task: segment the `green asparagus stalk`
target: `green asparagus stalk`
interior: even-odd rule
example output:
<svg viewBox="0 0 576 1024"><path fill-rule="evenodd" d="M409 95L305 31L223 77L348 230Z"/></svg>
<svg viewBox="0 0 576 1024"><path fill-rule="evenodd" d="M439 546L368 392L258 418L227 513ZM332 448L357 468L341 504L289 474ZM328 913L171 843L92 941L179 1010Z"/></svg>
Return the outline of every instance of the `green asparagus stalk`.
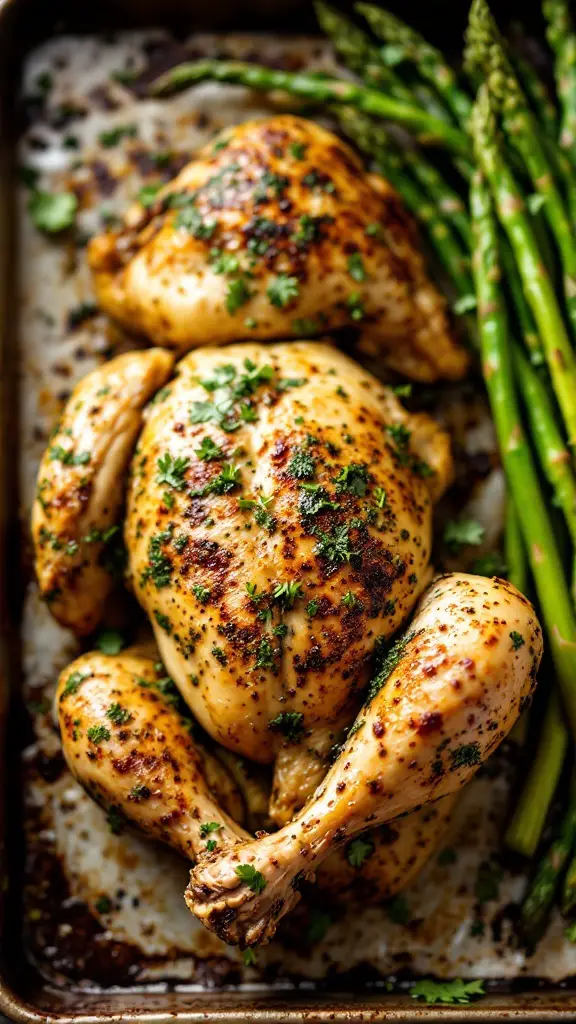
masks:
<svg viewBox="0 0 576 1024"><path fill-rule="evenodd" d="M416 65L421 76L429 81L438 91L453 114L458 124L465 129L472 109L472 102L468 94L459 87L454 71L447 63L442 53L430 44L420 35L392 14L373 4L360 2L355 5L355 9L364 16L375 35L394 49L395 55Z"/></svg>
<svg viewBox="0 0 576 1024"><path fill-rule="evenodd" d="M534 370L519 347L514 346L514 365L532 436L544 471L553 490L557 506L562 510L574 548L576 548L576 477L567 448L555 418L555 410L546 386L539 374Z"/></svg>
<svg viewBox="0 0 576 1024"><path fill-rule="evenodd" d="M500 220L507 234L517 262L525 293L535 318L558 401L566 427L570 446L576 445L576 360L551 281L542 261L533 229L525 213L522 195L514 177L503 157L500 149L495 120L486 86L481 86L475 109L475 122L478 161L491 186Z"/></svg>
<svg viewBox="0 0 576 1024"><path fill-rule="evenodd" d="M541 343L532 312L525 296L522 283L511 248L506 238L501 240L501 261L506 283L512 300L512 307L516 315L518 328L527 351L529 352L532 365L539 366L545 361Z"/></svg>
<svg viewBox="0 0 576 1024"><path fill-rule="evenodd" d="M504 558L507 569L507 578L521 593L526 594L528 587L528 571L525 546L523 540L517 511L510 496L508 496L506 503L504 538Z"/></svg>
<svg viewBox="0 0 576 1024"><path fill-rule="evenodd" d="M325 34L329 37L336 52L348 68L356 74L367 84L387 91L395 98L411 104L415 101L411 91L400 79L391 68L382 61L379 48L374 44L366 33L338 11L321 0L317 0L314 7L319 25Z"/></svg>
<svg viewBox="0 0 576 1024"><path fill-rule="evenodd" d="M472 0L467 33L466 60L468 66L482 69L496 109L501 111L506 134L522 158L537 193L543 197L543 212L558 247L562 262L566 303L572 328L576 333L576 238L563 197L555 181L553 167L548 159L545 145L541 142L538 125L530 110L505 49L505 44L485 0Z"/></svg>
<svg viewBox="0 0 576 1024"><path fill-rule="evenodd" d="M576 35L567 0L543 0L543 12L547 22L547 37L555 57L555 73L558 93L562 108L562 119L560 135L560 145L570 156L572 163L576 164Z"/></svg>
<svg viewBox="0 0 576 1024"><path fill-rule="evenodd" d="M471 210L476 246L473 263L476 287L478 322L483 370L505 472L511 496L518 514L550 648L569 720L576 736L576 621L560 555L527 438L524 434L516 392L506 319L499 280L500 273L497 230L486 180L480 171L474 176L471 191ZM486 133L490 126L489 114L481 97L476 105L473 119L477 151L486 145Z"/></svg>
<svg viewBox="0 0 576 1024"><path fill-rule="evenodd" d="M421 153L407 147L404 152L405 165L410 168L414 177L429 194L448 223L452 225L464 244L469 253L472 248L472 234L469 217L465 204L456 190L452 188L431 162Z"/></svg>
<svg viewBox="0 0 576 1024"><path fill-rule="evenodd" d="M418 221L424 225L431 244L460 296L473 294L473 283L469 268L469 259L446 222L446 217L435 198L424 191L409 173L405 152L393 143L382 126L360 116L349 108L342 108L337 114L344 130L356 145L372 159L376 167L402 196L409 210Z"/></svg>
<svg viewBox="0 0 576 1024"><path fill-rule="evenodd" d="M419 142L443 145L457 155L470 157L470 142L462 130L435 117L418 107L398 100L380 91L341 79L321 78L309 73L284 71L237 61L202 60L180 64L153 82L150 88L153 95L165 95L177 92L201 81L213 80L238 84L260 91L267 92L278 89L322 105L331 104L352 106L365 113L399 123L412 131Z"/></svg>
<svg viewBox="0 0 576 1024"><path fill-rule="evenodd" d="M572 793L568 807L560 826L558 835L538 865L537 871L522 905L520 920L523 935L530 948L534 947L544 931L557 893L561 884L563 872L576 844L576 799Z"/></svg>
<svg viewBox="0 0 576 1024"><path fill-rule="evenodd" d="M521 793L506 831L504 840L507 847L528 858L532 857L535 853L542 835L548 811L559 782L568 746L568 733L564 723L560 702L557 694L553 691L549 698L535 752L527 774L524 779Z"/></svg>
<svg viewBox="0 0 576 1024"><path fill-rule="evenodd" d="M512 60L524 91L530 100L533 112L548 137L555 141L558 137L558 117L556 108L545 85L532 65L516 52Z"/></svg>
<svg viewBox="0 0 576 1024"><path fill-rule="evenodd" d="M562 889L561 902L561 911L564 916L572 916L576 908L576 856L572 855L572 858L567 869ZM573 943L576 939L573 935L570 939Z"/></svg>

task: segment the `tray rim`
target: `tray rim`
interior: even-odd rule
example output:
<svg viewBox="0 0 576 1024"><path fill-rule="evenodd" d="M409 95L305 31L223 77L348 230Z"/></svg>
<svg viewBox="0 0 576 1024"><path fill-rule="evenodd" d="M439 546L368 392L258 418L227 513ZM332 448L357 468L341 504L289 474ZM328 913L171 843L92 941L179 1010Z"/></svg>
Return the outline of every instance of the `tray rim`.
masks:
<svg viewBox="0 0 576 1024"><path fill-rule="evenodd" d="M210 989L193 995L193 1005L186 1006L191 994L172 990L149 997L145 991L133 992L129 987L85 995L77 990L49 990L55 1003L59 996L69 1006L65 1011L36 1006L18 992L6 976L3 955L0 961L0 1014L23 1024L101 1024L105 1021L114 1024L171 1024L176 1021L197 1024L210 1020L230 1024L350 1024L356 1021L413 1021L425 1018L427 1024L443 1024L448 1020L453 1022L556 1021L576 1021L576 994L561 986L550 986L539 992L502 994L488 993L481 1002L462 1007L439 1006L431 1007L413 1001L408 995L379 996L375 993L333 994L321 989L310 999L300 991L255 993L253 1000L246 990ZM8 780L6 750L14 663L9 635L7 550L14 526L18 527L16 502L11 509L5 495L14 493L8 431L10 412L14 407L16 361L14 351L10 352L9 310L12 231L9 197L13 182L12 154L3 104L8 105L6 79L0 78L0 484L4 484L0 506L0 740L2 755L0 763L0 870L5 875L5 851L8 846L8 818L4 797ZM24 0L0 0L0 72L3 50L11 45L7 17L25 6ZM5 894L0 894L0 944L4 948L7 922ZM98 1000L101 1009L92 1013L70 1009L76 994L80 1005ZM158 1004L155 1010L145 1009L147 1002ZM143 1009L135 1009L133 1003L140 1000ZM63 6L57 1L51 10Z"/></svg>

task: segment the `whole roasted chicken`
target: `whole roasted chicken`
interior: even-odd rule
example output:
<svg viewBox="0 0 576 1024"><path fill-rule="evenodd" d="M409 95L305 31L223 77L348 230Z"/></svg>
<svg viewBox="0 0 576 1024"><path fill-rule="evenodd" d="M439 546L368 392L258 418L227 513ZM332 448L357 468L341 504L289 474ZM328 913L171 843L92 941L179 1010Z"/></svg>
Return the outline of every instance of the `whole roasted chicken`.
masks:
<svg viewBox="0 0 576 1024"><path fill-rule="evenodd" d="M119 572L150 619L158 654L138 647L114 656L87 652L61 674L56 701L64 752L72 773L104 807L196 862L186 899L193 912L227 941L250 944L268 939L297 898L300 880L314 878L331 893L355 890L359 834L371 893L381 899L400 889L428 856L447 821L457 792L507 733L531 691L541 654L541 633L530 604L506 582L453 574L431 583L432 510L453 474L449 438L428 415L407 413L391 390L328 341L271 342L273 338L360 321L364 346L415 377L459 376L467 361L447 328L442 302L427 280L409 228L391 189L364 176L351 152L327 132L300 119L286 117L240 127L183 171L150 209L129 211L123 231L93 241L90 255L102 306L164 346L119 356L91 373L76 387L41 463L32 523L39 586L57 621L86 637L99 623ZM250 762L273 768L269 792L248 769ZM170 349L191 350L175 367ZM225 344L245 335L265 341ZM404 628L392 649L387 641Z"/></svg>

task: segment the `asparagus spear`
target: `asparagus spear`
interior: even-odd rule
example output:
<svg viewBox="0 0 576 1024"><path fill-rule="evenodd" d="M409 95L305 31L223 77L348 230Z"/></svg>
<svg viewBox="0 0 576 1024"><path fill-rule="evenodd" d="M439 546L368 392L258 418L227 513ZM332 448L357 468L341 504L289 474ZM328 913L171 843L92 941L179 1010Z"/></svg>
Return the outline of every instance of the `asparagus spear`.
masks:
<svg viewBox="0 0 576 1024"><path fill-rule="evenodd" d="M447 63L442 53L431 45L416 32L392 14L373 4L367 3L357 3L354 8L365 17L375 35L394 48L395 53L402 56L402 58L415 64L423 77L430 81L442 96L458 123L465 129L472 109L472 101L466 92L459 87L454 71Z"/></svg>
<svg viewBox="0 0 576 1024"><path fill-rule="evenodd" d="M377 90L340 79L320 78L310 73L284 71L238 61L203 60L180 64L153 82L150 88L153 95L165 95L180 91L197 82L212 80L234 83L261 91L283 90L292 95L308 99L321 105L332 104L353 106L365 113L400 123L414 132L419 142L441 144L463 157L470 157L470 142L462 130L429 114L417 106L406 103Z"/></svg>
<svg viewBox="0 0 576 1024"><path fill-rule="evenodd" d="M522 537L518 515L511 497L507 496L506 506L504 540L504 558L507 569L507 579L522 593L526 593L528 585L528 570L524 542Z"/></svg>
<svg viewBox="0 0 576 1024"><path fill-rule="evenodd" d="M545 384L539 375L532 367L519 347L514 346L514 365L532 434L542 467L554 492L555 502L562 510L574 548L576 548L576 476L571 463L570 456L555 418L555 410Z"/></svg>
<svg viewBox="0 0 576 1024"><path fill-rule="evenodd" d="M506 134L521 156L536 190L543 198L543 212L560 252L564 279L564 289L570 321L576 332L576 237L561 193L556 184L553 171L544 146L540 139L538 125L530 110L505 49L505 45L485 0L472 0L467 33L466 60L468 66L483 70L496 109L501 111Z"/></svg>
<svg viewBox="0 0 576 1024"><path fill-rule="evenodd" d="M532 108L540 124L548 136L556 142L558 136L558 117L556 108L549 94L548 90L536 71L526 59L516 52L512 58L520 81L526 94L531 102Z"/></svg>
<svg viewBox="0 0 576 1024"><path fill-rule="evenodd" d="M568 3L564 0L543 0L543 12L547 22L547 37L555 56L555 72L558 92L562 107L562 119L560 137L560 146L569 153L572 163L576 163L576 35L571 17Z"/></svg>
<svg viewBox="0 0 576 1024"><path fill-rule="evenodd" d="M524 779L521 793L516 805L504 837L505 844L514 851L529 858L535 853L543 831L547 814L560 778L568 746L568 732L564 724L561 706L557 693L552 692L549 697L536 749L527 774Z"/></svg>
<svg viewBox="0 0 576 1024"><path fill-rule="evenodd" d="M439 203L422 189L409 173L405 152L395 145L381 125L360 116L349 108L342 108L337 114L344 130L359 148L373 160L377 168L390 182L403 198L412 215L425 226L429 239L441 262L450 276L459 296L473 294L473 284L469 269L469 259L450 229ZM448 196L448 185L442 195Z"/></svg>
<svg viewBox="0 0 576 1024"><path fill-rule="evenodd" d="M486 180L480 171L474 176L471 191L471 211L476 243L473 265L476 286L478 321L483 369L504 468L511 496L518 513L532 573L566 710L573 730L576 735L576 621L559 551L529 444L523 430L516 391L499 279L500 274L497 230ZM487 143L486 135L492 125L485 92L477 101L473 117L475 138L478 154Z"/></svg>
<svg viewBox="0 0 576 1024"><path fill-rule="evenodd" d="M495 121L486 86L481 86L475 108L475 126L478 162L491 185L499 218L507 234L517 262L526 296L537 324L558 402L565 422L570 446L576 444L576 360L552 284L542 261L533 229L525 213L522 195L514 177L502 156Z"/></svg>
<svg viewBox="0 0 576 1024"><path fill-rule="evenodd" d="M533 365L540 366L545 360L539 335L534 320L532 312L525 296L522 283L511 248L505 237L501 241L501 260L505 278L512 301L512 306L516 316L522 339L527 350L530 354L530 359Z"/></svg>
<svg viewBox="0 0 576 1024"><path fill-rule="evenodd" d="M567 810L561 822L558 835L538 865L537 871L522 905L520 921L523 934L529 946L533 948L545 930L548 918L562 879L563 871L576 843L576 798L572 792Z"/></svg>

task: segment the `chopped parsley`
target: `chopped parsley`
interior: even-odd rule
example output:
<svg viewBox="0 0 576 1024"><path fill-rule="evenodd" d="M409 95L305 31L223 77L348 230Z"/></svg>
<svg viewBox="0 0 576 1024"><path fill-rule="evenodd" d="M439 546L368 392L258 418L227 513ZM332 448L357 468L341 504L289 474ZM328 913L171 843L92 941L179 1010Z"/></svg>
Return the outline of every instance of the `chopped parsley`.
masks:
<svg viewBox="0 0 576 1024"><path fill-rule="evenodd" d="M238 278L228 283L226 295L226 308L228 313L232 315L248 302L252 294L244 278Z"/></svg>
<svg viewBox="0 0 576 1024"><path fill-rule="evenodd" d="M344 523L333 528L330 534L320 530L317 535L318 539L314 549L315 553L326 560L330 565L335 566L350 561L353 556L359 554L351 548L351 542L349 536L349 527Z"/></svg>
<svg viewBox="0 0 576 1024"><path fill-rule="evenodd" d="M461 745L454 750L449 751L451 761L450 770L455 771L463 767L470 767L480 765L482 761L479 743L475 741L470 743Z"/></svg>
<svg viewBox="0 0 576 1024"><path fill-rule="evenodd" d="M484 984L483 980L475 980L468 982L458 979L450 981L441 982L430 979L425 979L415 982L410 991L412 998L424 1000L427 1004L432 1005L437 1003L450 1004L468 1004L473 996L481 996L485 995Z"/></svg>
<svg viewBox="0 0 576 1024"><path fill-rule="evenodd" d="M354 292L349 295L346 301L346 303L350 316L353 321L357 322L363 319L365 315L365 309L363 300L361 294L358 292Z"/></svg>
<svg viewBox="0 0 576 1024"><path fill-rule="evenodd" d="M357 599L354 593L350 589L342 596L342 604L349 609L354 608L357 603Z"/></svg>
<svg viewBox="0 0 576 1024"><path fill-rule="evenodd" d="M124 138L133 138L137 136L138 130L136 124L130 124L126 125L120 125L110 129L101 132L98 136L98 142L105 148L111 148L117 145Z"/></svg>
<svg viewBox="0 0 576 1024"><path fill-rule="evenodd" d="M122 832L124 824L124 818L120 809L113 806L110 806L107 813L107 822L111 833L117 835Z"/></svg>
<svg viewBox="0 0 576 1024"><path fill-rule="evenodd" d="M221 823L213 821L208 822L200 823L200 837L205 838L212 833L222 828Z"/></svg>
<svg viewBox="0 0 576 1024"><path fill-rule="evenodd" d="M200 584L194 584L191 588L194 595L200 603L205 604L209 601L211 593L210 589Z"/></svg>
<svg viewBox="0 0 576 1024"><path fill-rule="evenodd" d="M319 609L319 603L318 599L314 598L307 603L306 608L306 612L309 618L313 618L317 613Z"/></svg>
<svg viewBox="0 0 576 1024"><path fill-rule="evenodd" d="M61 702L66 697L76 692L82 683L92 675L89 671L82 672L74 671L69 677L63 689L59 699Z"/></svg>
<svg viewBox="0 0 576 1024"><path fill-rule="evenodd" d="M78 200L75 194L70 192L53 193L37 190L32 192L28 205L28 210L35 226L40 230L48 234L55 234L70 228L74 223L78 205Z"/></svg>
<svg viewBox="0 0 576 1024"><path fill-rule="evenodd" d="M366 703L369 704L374 698L380 690L402 659L408 645L418 634L413 631L405 634L394 642L379 659L378 672L372 680L369 685Z"/></svg>
<svg viewBox="0 0 576 1024"><path fill-rule="evenodd" d="M370 841L366 841L361 838L358 838L351 841L348 845L346 851L346 858L349 864L356 869L360 869L364 863L374 852L374 844Z"/></svg>
<svg viewBox="0 0 576 1024"><path fill-rule="evenodd" d="M308 148L306 143L293 142L289 144L288 148L290 153L294 159L298 160L302 160L304 158L307 148Z"/></svg>
<svg viewBox="0 0 576 1024"><path fill-rule="evenodd" d="M106 711L106 717L116 725L121 725L125 724L132 719L133 714L117 702L113 702Z"/></svg>
<svg viewBox="0 0 576 1024"><path fill-rule="evenodd" d="M240 498L238 502L240 509L253 511L254 518L257 524L272 533L276 528L276 520L269 510L269 507L274 499L274 495L267 496L261 495L256 499L250 499Z"/></svg>
<svg viewBox="0 0 576 1024"><path fill-rule="evenodd" d="M304 716L302 712L286 711L278 714L269 724L270 729L281 732L290 742L298 742L304 730L303 723Z"/></svg>
<svg viewBox="0 0 576 1024"><path fill-rule="evenodd" d="M298 505L300 514L304 516L313 516L324 510L329 509L336 510L340 508L339 504L330 500L328 493L318 484L307 484L305 483L301 485L301 491Z"/></svg>
<svg viewBox="0 0 576 1024"><path fill-rule="evenodd" d="M111 735L107 727L102 724L88 727L86 735L89 741L97 745L104 741L109 740Z"/></svg>
<svg viewBox="0 0 576 1024"><path fill-rule="evenodd" d="M347 265L349 274L356 282L360 283L366 280L367 274L361 254L359 252L355 252L348 257Z"/></svg>
<svg viewBox="0 0 576 1024"><path fill-rule="evenodd" d="M279 308L284 308L297 298L299 291L299 283L297 278L284 274L280 274L272 281L267 290L267 295L271 304Z"/></svg>
<svg viewBox="0 0 576 1024"><path fill-rule="evenodd" d="M243 962L245 966L254 966L257 962L256 955L252 947L248 946L242 951Z"/></svg>
<svg viewBox="0 0 576 1024"><path fill-rule="evenodd" d="M290 476L296 479L304 480L313 478L315 471L315 459L306 451L302 448L296 448L293 449L293 454L287 467L287 471Z"/></svg>
<svg viewBox="0 0 576 1024"><path fill-rule="evenodd" d="M509 635L512 642L512 647L515 652L522 647L526 643L522 635L516 631L512 631Z"/></svg>
<svg viewBox="0 0 576 1024"><path fill-rule="evenodd" d="M240 468L230 463L226 463L222 468L221 472L210 480L202 489L192 492L193 496L204 496L208 494L224 495L227 494L240 484Z"/></svg>
<svg viewBox="0 0 576 1024"><path fill-rule="evenodd" d="M90 452L86 451L76 454L71 450L66 450L61 446L58 445L50 447L49 454L50 461L58 461L65 465L72 466L87 465L90 461L91 457Z"/></svg>
<svg viewBox="0 0 576 1024"><path fill-rule="evenodd" d="M267 882L261 872L256 869L250 864L241 864L236 866L235 872L239 879L249 887L254 894L260 894L266 888Z"/></svg>
<svg viewBox="0 0 576 1024"><path fill-rule="evenodd" d="M137 783L131 790L128 797L130 801L137 802L148 800L151 796L151 791L145 784Z"/></svg>
<svg viewBox="0 0 576 1024"><path fill-rule="evenodd" d="M279 603L285 609L291 609L297 599L304 596L301 584L295 581L286 581L275 586L273 593L273 599Z"/></svg>
<svg viewBox="0 0 576 1024"><path fill-rule="evenodd" d="M228 662L227 656L226 655L222 648L217 645L213 645L211 649L211 653L216 660L223 666L226 666Z"/></svg>
<svg viewBox="0 0 576 1024"><path fill-rule="evenodd" d="M195 449L195 452L198 458L203 461L215 461L224 458L225 453L222 448L215 443L210 437L204 437L199 448Z"/></svg>
<svg viewBox="0 0 576 1024"><path fill-rule="evenodd" d="M179 456L173 458L169 451L157 459L158 472L156 478L156 483L160 484L164 484L176 490L183 490L186 485L185 476L186 471L189 467L190 461L187 457Z"/></svg>
<svg viewBox="0 0 576 1024"><path fill-rule="evenodd" d="M256 668L274 668L274 650L268 637L262 637L259 642L256 654Z"/></svg>
<svg viewBox="0 0 576 1024"><path fill-rule="evenodd" d="M151 536L148 545L148 563L141 576L141 585L145 584L149 579L153 582L156 588L160 589L169 585L173 568L171 560L163 551L163 545L171 540L171 530L167 529Z"/></svg>
<svg viewBox="0 0 576 1024"><path fill-rule="evenodd" d="M444 542L451 553L457 555L463 545L480 545L484 539L485 531L484 527L478 522L472 519L461 519L448 522L444 531Z"/></svg>
<svg viewBox="0 0 576 1024"><path fill-rule="evenodd" d="M149 183L141 188L137 197L142 206L149 208L154 205L162 185L160 182L155 184Z"/></svg>
<svg viewBox="0 0 576 1024"><path fill-rule="evenodd" d="M191 203L181 208L174 222L174 226L188 231L193 237L199 240L207 240L211 238L217 227L217 221L204 218L198 209Z"/></svg>
<svg viewBox="0 0 576 1024"><path fill-rule="evenodd" d="M168 616L155 609L154 614L156 620L159 626L169 635L171 634L172 630L172 625L170 620Z"/></svg>
<svg viewBox="0 0 576 1024"><path fill-rule="evenodd" d="M233 253L224 251L220 249L212 248L209 257L212 268L216 274L222 274L227 275L236 273L240 268L239 260L237 255Z"/></svg>
<svg viewBox="0 0 576 1024"><path fill-rule="evenodd" d="M366 494L368 477L367 470L364 465L354 463L342 468L335 480L335 483L337 492L343 492L355 494L358 497L362 497Z"/></svg>

